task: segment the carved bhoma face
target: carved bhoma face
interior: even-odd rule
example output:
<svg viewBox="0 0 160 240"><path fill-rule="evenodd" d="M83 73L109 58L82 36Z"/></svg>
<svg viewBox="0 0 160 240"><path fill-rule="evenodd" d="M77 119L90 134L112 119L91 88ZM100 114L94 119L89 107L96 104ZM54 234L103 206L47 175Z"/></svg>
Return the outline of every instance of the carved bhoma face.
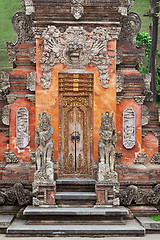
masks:
<svg viewBox="0 0 160 240"><path fill-rule="evenodd" d="M78 41L72 41L74 42L70 42L67 47L66 54L68 57L69 61L73 64L78 64L79 60L80 61L82 53L83 53L83 46L82 44L77 42Z"/></svg>

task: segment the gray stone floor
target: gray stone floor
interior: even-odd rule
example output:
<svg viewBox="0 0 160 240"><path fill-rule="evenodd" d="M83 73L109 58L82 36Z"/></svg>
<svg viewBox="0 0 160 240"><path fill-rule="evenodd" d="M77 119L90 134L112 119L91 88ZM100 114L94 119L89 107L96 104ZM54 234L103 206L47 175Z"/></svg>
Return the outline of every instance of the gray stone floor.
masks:
<svg viewBox="0 0 160 240"><path fill-rule="evenodd" d="M126 236L118 237L109 237L111 236L101 238L97 238L83 237L7 237L3 234L0 234L0 240L34 240L32 239L41 240L51 240L49 239L58 240L135 240L153 240L160 240L160 233L158 234L146 234L145 237L124 237Z"/></svg>

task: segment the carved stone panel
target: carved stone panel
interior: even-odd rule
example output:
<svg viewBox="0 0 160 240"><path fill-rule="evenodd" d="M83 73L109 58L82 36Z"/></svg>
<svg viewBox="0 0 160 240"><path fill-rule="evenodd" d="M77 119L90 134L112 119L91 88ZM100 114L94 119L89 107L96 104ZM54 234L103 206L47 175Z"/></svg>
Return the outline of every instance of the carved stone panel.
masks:
<svg viewBox="0 0 160 240"><path fill-rule="evenodd" d="M25 108L19 108L17 112L16 127L16 136L17 146L20 148L26 148L28 144L29 140L29 113L27 109Z"/></svg>
<svg viewBox="0 0 160 240"><path fill-rule="evenodd" d="M71 12L75 19L77 19L77 20L81 18L84 13L84 9L83 5L85 0L71 0Z"/></svg>
<svg viewBox="0 0 160 240"><path fill-rule="evenodd" d="M51 71L54 66L59 63L62 63L67 66L68 69L85 69L85 66L92 64L97 67L97 68L100 73L100 78L101 84L104 88L108 88L109 75L108 70L108 65L110 60L107 54L107 46L109 38L109 31L111 29L99 27L95 28L91 33L86 32L82 27L68 27L64 33L61 33L55 26L51 26L43 33L44 43L44 51L42 57L40 61L42 67L43 75L41 80L44 88L49 88L51 84L52 75Z"/></svg>
<svg viewBox="0 0 160 240"><path fill-rule="evenodd" d="M32 72L28 74L27 75L27 89L29 89L31 91L35 91L36 76L36 72Z"/></svg>
<svg viewBox="0 0 160 240"><path fill-rule="evenodd" d="M6 163L18 163L18 160L16 155L14 154L16 153L10 152L5 152L4 155L4 157L6 161Z"/></svg>
<svg viewBox="0 0 160 240"><path fill-rule="evenodd" d="M135 113L132 108L127 108L123 113L123 146L127 149L132 149L135 145Z"/></svg>
<svg viewBox="0 0 160 240"><path fill-rule="evenodd" d="M150 120L150 112L149 108L145 105L142 105L142 126L144 126L148 124Z"/></svg>

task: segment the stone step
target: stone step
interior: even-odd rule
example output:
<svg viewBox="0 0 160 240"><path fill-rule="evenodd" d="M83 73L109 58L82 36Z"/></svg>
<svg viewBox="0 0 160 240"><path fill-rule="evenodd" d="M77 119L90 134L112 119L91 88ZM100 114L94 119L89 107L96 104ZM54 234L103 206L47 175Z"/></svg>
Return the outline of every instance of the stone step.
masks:
<svg viewBox="0 0 160 240"><path fill-rule="evenodd" d="M78 200L76 199L81 200L79 199L84 200L86 199L86 200L90 199L92 200L96 200L96 193L90 192L59 192L55 194L55 199L58 200L56 199L74 200Z"/></svg>
<svg viewBox="0 0 160 240"><path fill-rule="evenodd" d="M59 192L91 192L95 192L95 185L96 181L94 179L86 178L61 178L56 181L56 191Z"/></svg>
<svg viewBox="0 0 160 240"><path fill-rule="evenodd" d="M27 206L24 211L23 214L23 215L28 216L59 216L57 215L66 216L88 216L86 215L95 216L123 216L121 217L128 215L128 211L125 207L121 206L114 207L109 205L105 207L99 207L83 208L79 208L69 207L71 208L63 207L52 207L48 205L42 205L37 207L33 206Z"/></svg>
<svg viewBox="0 0 160 240"><path fill-rule="evenodd" d="M9 227L14 218L14 215L0 215L0 233L5 233L7 228Z"/></svg>
<svg viewBox="0 0 160 240"><path fill-rule="evenodd" d="M23 220L16 219L8 228L7 231L7 236L39 236L93 236L107 236L112 235L116 236L125 235L140 236L144 236L145 233L145 229L135 220L128 220L126 221L126 225L93 225L95 224L87 225L81 225L83 224L75 225L57 225L33 225L27 224L27 221Z"/></svg>
<svg viewBox="0 0 160 240"><path fill-rule="evenodd" d="M55 195L55 200L57 205L86 205L90 206L95 205L97 197L95 192L57 192Z"/></svg>

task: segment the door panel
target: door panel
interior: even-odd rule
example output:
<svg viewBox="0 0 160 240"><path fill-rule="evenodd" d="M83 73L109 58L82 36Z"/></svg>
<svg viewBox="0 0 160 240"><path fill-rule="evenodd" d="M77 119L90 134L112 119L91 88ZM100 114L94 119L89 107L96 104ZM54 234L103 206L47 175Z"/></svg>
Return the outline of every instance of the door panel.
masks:
<svg viewBox="0 0 160 240"><path fill-rule="evenodd" d="M72 79L73 87L73 91L71 96L70 91L67 92L65 87L64 87L65 91L61 91L59 97L59 132L59 176L72 177L70 176L88 177L92 177L92 153L93 149L92 142L92 95L91 91L84 91L83 93L78 91L79 82L80 80L76 78L76 94L74 88L74 76ZM67 85L67 78L65 81L64 78L62 83L61 81L61 88ZM91 74L92 78L89 83L93 83L93 77ZM71 79L69 83L71 86Z"/></svg>

